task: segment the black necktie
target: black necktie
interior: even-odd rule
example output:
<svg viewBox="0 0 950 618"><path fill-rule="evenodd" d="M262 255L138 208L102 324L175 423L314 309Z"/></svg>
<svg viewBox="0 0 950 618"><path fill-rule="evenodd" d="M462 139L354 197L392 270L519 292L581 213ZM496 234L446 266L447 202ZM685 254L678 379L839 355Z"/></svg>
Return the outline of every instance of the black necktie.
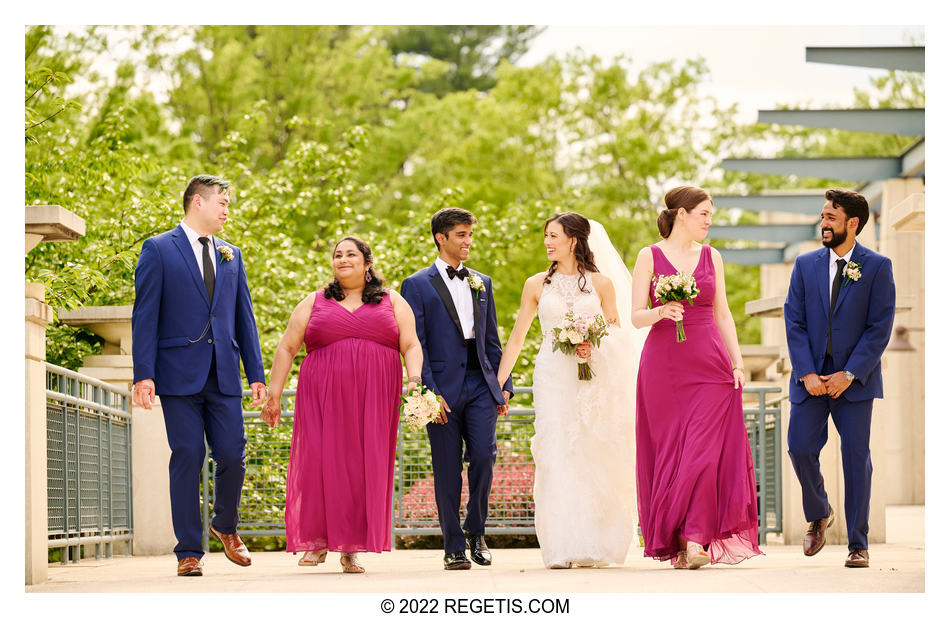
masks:
<svg viewBox="0 0 950 618"><path fill-rule="evenodd" d="M828 343L825 355L832 356L831 323L835 308L836 303L842 284L843 276L843 272L846 262L842 257L836 261L837 267L837 271L833 281L830 300L829 323Z"/></svg>
<svg viewBox="0 0 950 618"><path fill-rule="evenodd" d="M213 299L213 295L215 280L214 266L209 249L210 241L209 237L199 237L199 241L203 246L202 258L203 262L203 276L205 285L209 300L209 302Z"/></svg>
<svg viewBox="0 0 950 618"><path fill-rule="evenodd" d="M450 266L446 266L446 271L450 280L457 277L461 280L469 276L469 271L462 265L458 270Z"/></svg>

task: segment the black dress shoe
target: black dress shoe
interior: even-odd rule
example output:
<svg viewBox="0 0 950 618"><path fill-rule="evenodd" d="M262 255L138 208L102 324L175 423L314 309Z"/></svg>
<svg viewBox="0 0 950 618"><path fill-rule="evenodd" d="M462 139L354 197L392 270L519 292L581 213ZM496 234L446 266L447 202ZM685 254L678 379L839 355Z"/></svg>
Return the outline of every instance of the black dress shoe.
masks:
<svg viewBox="0 0 950 618"><path fill-rule="evenodd" d="M492 561L492 557L485 540L485 536L479 536L466 534L466 542L469 549L472 561L482 566L490 566Z"/></svg>
<svg viewBox="0 0 950 618"><path fill-rule="evenodd" d="M464 551L456 551L458 552L446 553L444 557L444 570L466 570L471 568L471 562L466 557Z"/></svg>

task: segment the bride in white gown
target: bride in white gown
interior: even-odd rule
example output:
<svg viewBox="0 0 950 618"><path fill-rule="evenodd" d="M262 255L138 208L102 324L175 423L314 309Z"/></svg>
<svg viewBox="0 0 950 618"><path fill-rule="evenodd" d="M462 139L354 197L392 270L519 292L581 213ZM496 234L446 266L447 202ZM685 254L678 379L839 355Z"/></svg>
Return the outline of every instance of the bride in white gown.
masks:
<svg viewBox="0 0 950 618"><path fill-rule="evenodd" d="M513 368L536 312L539 317L544 338L535 362L533 388L536 417L531 449L535 465L535 526L546 568L590 567L624 563L631 542L636 543L635 441L634 436L637 368L645 334L637 336L630 322L631 276L599 223L570 212L554 215L545 224L545 245L552 268L525 281L519 313L500 362L498 378L502 385ZM585 343L577 354L588 359L594 376L589 382L577 379L577 358L552 349L552 329L569 310L604 315L610 329L596 349Z"/></svg>

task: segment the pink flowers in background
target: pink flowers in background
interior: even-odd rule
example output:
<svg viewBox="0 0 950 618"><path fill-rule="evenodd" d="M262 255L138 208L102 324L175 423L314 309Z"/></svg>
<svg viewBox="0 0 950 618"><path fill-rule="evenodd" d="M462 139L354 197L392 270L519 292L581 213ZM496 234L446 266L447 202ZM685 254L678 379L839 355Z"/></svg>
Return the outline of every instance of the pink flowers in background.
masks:
<svg viewBox="0 0 950 618"><path fill-rule="evenodd" d="M594 346L599 346L601 339L607 335L607 325L602 314L581 313L575 315L573 311L568 311L558 324L552 329L553 345L552 349L570 355L575 355L578 345L585 341L589 342ZM593 374L588 363L588 359L578 359L578 380L591 380Z"/></svg>
<svg viewBox="0 0 950 618"><path fill-rule="evenodd" d="M655 287L654 292L656 298L660 303L688 301L692 306L694 297L700 295L694 275L678 272L672 275L659 275L654 278ZM676 322L677 342L682 342L686 340L685 331L682 320Z"/></svg>
<svg viewBox="0 0 950 618"><path fill-rule="evenodd" d="M494 520L525 519L533 517L534 466L525 455L507 457L504 464L496 467L494 471L489 506L489 518ZM438 522L438 514L435 500L434 481L431 473L415 481L400 503L401 517L408 522L431 520ZM460 504L464 507L468 500L468 487L466 473L462 471L463 484Z"/></svg>
<svg viewBox="0 0 950 618"><path fill-rule="evenodd" d="M402 398L403 402L399 409L407 425L414 429L422 429L429 423L439 418L440 405L438 396L423 385Z"/></svg>

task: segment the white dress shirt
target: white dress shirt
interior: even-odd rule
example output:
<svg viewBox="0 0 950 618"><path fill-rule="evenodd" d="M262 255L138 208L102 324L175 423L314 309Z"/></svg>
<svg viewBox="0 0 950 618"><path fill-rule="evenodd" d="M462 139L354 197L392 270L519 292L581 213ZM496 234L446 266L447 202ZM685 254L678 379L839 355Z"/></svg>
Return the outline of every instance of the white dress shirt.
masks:
<svg viewBox="0 0 950 618"><path fill-rule="evenodd" d="M186 234L187 239L193 250L198 266L200 275L204 278L203 246L199 241L200 235L183 221L180 224ZM217 253L213 240L213 236L207 235L210 241L209 250L211 257L212 266L216 275Z"/></svg>
<svg viewBox="0 0 950 618"><path fill-rule="evenodd" d="M829 249L829 300L831 297L835 277L837 274L837 259L845 259L845 267L847 267L847 263L850 262L852 254L856 245L843 256L839 257L833 249Z"/></svg>
<svg viewBox="0 0 950 618"><path fill-rule="evenodd" d="M474 311L470 284L465 280L457 277L450 279L446 270L449 264L437 257L434 264L451 294L461 324L463 336L467 339L474 339L475 335L474 328ZM464 266L460 262L459 269Z"/></svg>

